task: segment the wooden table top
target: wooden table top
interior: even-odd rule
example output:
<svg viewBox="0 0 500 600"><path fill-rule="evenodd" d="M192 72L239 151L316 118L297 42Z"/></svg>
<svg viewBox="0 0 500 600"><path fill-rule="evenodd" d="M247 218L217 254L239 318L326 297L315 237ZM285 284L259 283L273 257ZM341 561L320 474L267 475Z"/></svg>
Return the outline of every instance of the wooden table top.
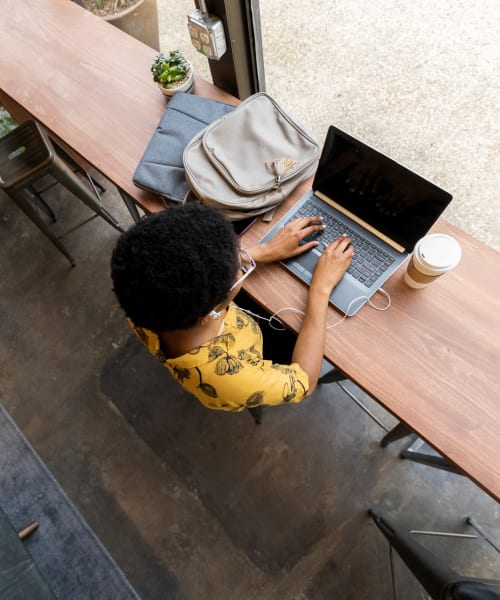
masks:
<svg viewBox="0 0 500 600"><path fill-rule="evenodd" d="M149 212L164 208L161 199L154 194L138 189L132 182L132 176L167 105L167 100L151 77L150 64L158 52L69 0L2 0L3 17L0 21L0 101L15 117L25 121L23 110L43 124L46 128ZM194 93L229 103L238 101L198 76Z"/></svg>
<svg viewBox="0 0 500 600"><path fill-rule="evenodd" d="M500 254L441 220L433 229L451 234L461 242L464 257L456 269L421 291L408 288L402 280L403 266L384 287L393 299L391 309L380 313L366 305L355 315L327 333L326 357L369 394L462 469L481 487L500 501ZM15 109L26 111L151 213L164 207L158 197L137 188L132 182L133 173L167 104L152 79L149 67L156 52L68 0L2 0L5 18L0 21L0 101L16 116ZM285 306L304 307L308 288L277 264L260 266L244 286L271 313ZM233 103L238 101L199 78L194 91L198 94ZM258 241L270 226L258 221L244 236L246 246ZM300 328L301 316L288 310L280 316L291 329ZM301 196L308 184L302 185L277 212L274 221ZM331 323L341 316L331 308ZM386 303L375 296L374 302Z"/></svg>
<svg viewBox="0 0 500 600"><path fill-rule="evenodd" d="M500 254L444 221L440 219L431 230L450 234L462 245L463 257L457 268L423 289L411 289L402 281L406 262L383 287L391 296L392 305L387 311L378 312L366 304L358 313L327 333L325 356L359 386L465 472L481 487L500 501ZM261 265L246 281L245 290L271 313L285 307L305 308L307 287L279 264ZM298 188L279 209L271 224L258 222L242 236L246 248L257 243L274 223L310 186L312 180ZM300 327L302 315L286 310L278 317L296 332ZM328 324L338 321L343 316L331 307ZM387 299L377 293L372 301L382 307Z"/></svg>

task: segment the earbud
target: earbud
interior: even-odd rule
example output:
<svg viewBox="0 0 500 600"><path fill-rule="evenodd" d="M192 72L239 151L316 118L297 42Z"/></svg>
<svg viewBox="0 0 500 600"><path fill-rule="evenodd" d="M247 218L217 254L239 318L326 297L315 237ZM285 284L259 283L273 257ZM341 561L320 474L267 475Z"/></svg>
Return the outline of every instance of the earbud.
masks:
<svg viewBox="0 0 500 600"><path fill-rule="evenodd" d="M209 317L215 320L220 318L221 316L221 312L218 312L214 310L211 310L207 317Z"/></svg>

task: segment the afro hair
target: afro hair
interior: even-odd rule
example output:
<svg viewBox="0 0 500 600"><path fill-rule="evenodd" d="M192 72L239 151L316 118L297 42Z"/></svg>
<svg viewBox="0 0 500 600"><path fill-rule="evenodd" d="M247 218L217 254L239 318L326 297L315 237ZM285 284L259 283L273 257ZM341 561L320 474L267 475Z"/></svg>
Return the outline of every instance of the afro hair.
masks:
<svg viewBox="0 0 500 600"><path fill-rule="evenodd" d="M120 237L113 252L111 262L111 275L115 293L122 308L135 325L157 332L162 332L188 328L226 299L238 272L238 239L231 224L218 209L196 203L190 203L147 216L139 221Z"/></svg>

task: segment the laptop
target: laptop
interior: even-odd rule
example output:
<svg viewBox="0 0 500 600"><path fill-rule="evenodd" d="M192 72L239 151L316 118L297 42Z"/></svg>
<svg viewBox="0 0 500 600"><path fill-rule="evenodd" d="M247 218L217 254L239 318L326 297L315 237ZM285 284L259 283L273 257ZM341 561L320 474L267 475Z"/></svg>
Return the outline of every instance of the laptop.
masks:
<svg viewBox="0 0 500 600"><path fill-rule="evenodd" d="M304 240L317 239L320 243L317 247L301 255L283 261L284 266L306 283L310 284L315 265L325 245L343 233L352 237L355 250L352 263L330 296L330 303L347 316L353 316L389 278L409 256L418 240L425 235L451 201L451 194L334 126L330 125L311 189L280 220L262 239L261 243L268 241L287 223L299 217L313 215L323 216L326 229Z"/></svg>

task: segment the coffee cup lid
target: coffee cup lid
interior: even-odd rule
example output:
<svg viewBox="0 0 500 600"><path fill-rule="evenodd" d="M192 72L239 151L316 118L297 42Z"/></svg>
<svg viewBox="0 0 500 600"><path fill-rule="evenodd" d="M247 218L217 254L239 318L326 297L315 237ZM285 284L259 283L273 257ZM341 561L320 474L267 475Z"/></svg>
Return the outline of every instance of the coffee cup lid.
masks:
<svg viewBox="0 0 500 600"><path fill-rule="evenodd" d="M427 267L435 271L443 272L452 269L459 263L462 253L459 243L451 236L444 234L437 233L426 236L419 241L418 246L418 257L420 262Z"/></svg>

